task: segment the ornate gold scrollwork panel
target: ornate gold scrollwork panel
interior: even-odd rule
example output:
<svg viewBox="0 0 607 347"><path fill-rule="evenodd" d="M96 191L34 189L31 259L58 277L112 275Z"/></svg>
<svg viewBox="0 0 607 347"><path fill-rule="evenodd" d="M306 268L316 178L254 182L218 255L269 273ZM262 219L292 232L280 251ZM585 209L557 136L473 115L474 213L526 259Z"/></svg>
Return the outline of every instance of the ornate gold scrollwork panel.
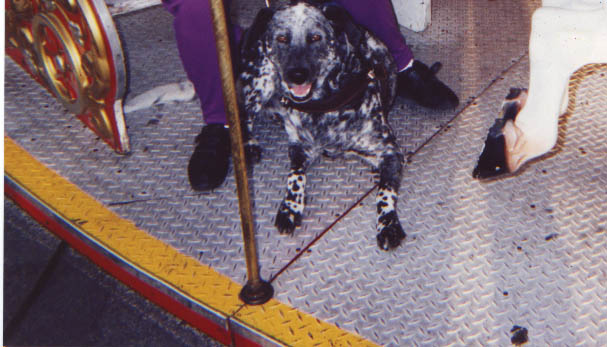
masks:
<svg viewBox="0 0 607 347"><path fill-rule="evenodd" d="M9 0L6 4L6 52L32 75L39 82L49 89L68 111L74 113L95 132L119 153L125 153L130 150L122 110L122 102L125 86L125 75L123 57L119 40L112 20L103 0Z"/></svg>

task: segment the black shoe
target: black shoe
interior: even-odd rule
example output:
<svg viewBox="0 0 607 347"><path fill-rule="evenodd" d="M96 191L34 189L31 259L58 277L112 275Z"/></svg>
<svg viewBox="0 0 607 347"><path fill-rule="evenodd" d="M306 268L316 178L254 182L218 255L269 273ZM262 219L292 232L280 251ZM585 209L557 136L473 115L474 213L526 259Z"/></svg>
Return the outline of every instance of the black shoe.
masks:
<svg viewBox="0 0 607 347"><path fill-rule="evenodd" d="M413 65L409 68L399 73L398 72L397 92L399 96L410 99L422 106L433 109L451 109L459 106L459 100L455 93L435 76L442 66L442 64L438 62L429 67L415 59Z"/></svg>
<svg viewBox="0 0 607 347"><path fill-rule="evenodd" d="M204 191L213 189L221 185L224 181L226 177L229 165L230 153L230 141L228 129L222 124L210 124L203 127L202 131L196 138L196 146L188 164L188 176L191 187L197 191Z"/></svg>

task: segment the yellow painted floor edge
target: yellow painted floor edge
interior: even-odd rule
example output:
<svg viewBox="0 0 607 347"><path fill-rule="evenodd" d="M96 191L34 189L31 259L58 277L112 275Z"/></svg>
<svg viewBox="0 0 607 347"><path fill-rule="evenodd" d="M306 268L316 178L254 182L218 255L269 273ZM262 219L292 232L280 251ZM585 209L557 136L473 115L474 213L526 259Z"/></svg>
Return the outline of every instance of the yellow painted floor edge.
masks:
<svg viewBox="0 0 607 347"><path fill-rule="evenodd" d="M300 345L375 346L375 344L359 336L322 321L308 314L299 311L274 299L264 305L243 307L238 295L242 286L197 260L183 254L168 245L136 227L134 223L121 217L75 185L40 162L8 136L4 137L4 171L13 179L39 200L48 206L59 216L67 221L80 221L73 226L102 246L139 270L160 281L194 302L200 303L241 322L249 328L290 346Z"/></svg>

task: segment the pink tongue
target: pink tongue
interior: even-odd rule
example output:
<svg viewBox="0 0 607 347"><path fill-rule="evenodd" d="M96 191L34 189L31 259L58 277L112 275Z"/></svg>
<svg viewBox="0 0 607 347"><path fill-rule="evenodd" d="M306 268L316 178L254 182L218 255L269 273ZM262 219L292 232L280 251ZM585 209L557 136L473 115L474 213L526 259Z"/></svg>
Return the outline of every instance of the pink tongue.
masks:
<svg viewBox="0 0 607 347"><path fill-rule="evenodd" d="M302 85L296 85L291 88L291 92L292 92L294 96L298 97L302 97L306 96L309 92L311 88L311 84L306 84Z"/></svg>

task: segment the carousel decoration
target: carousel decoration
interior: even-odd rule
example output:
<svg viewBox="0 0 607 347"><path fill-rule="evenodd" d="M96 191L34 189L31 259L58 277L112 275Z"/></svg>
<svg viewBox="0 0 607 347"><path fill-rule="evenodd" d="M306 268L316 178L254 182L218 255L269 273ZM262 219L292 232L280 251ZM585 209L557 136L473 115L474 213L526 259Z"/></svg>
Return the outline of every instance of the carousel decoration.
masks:
<svg viewBox="0 0 607 347"><path fill-rule="evenodd" d="M122 101L125 91L126 77L121 45L111 16L103 0L7 0L5 4L6 53L52 93L66 108L69 112L73 113L118 153L125 154L129 152L129 143L122 108Z"/></svg>

